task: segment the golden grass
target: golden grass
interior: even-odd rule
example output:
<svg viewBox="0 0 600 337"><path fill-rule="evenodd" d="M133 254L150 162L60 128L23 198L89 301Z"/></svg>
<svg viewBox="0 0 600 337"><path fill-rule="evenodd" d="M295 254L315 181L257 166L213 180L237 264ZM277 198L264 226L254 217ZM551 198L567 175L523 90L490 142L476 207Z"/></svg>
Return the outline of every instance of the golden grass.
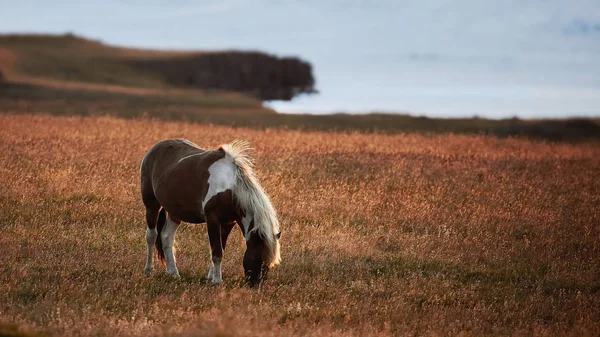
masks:
<svg viewBox="0 0 600 337"><path fill-rule="evenodd" d="M559 144L477 136L445 135L433 136L306 132L276 129L256 130L139 119L123 120L111 117L55 117L40 115L0 115L0 215L0 244L4 261L0 265L0 324L16 324L24 330L50 335L141 336L264 336L463 335L600 335L600 148L597 143ZM225 255L222 287L205 284L209 250L204 225L183 225L178 232L178 259L182 280L167 277L160 266L151 277L144 277L145 225L138 187L139 160L156 140L182 136L210 149L233 139L246 139L256 147L257 173L280 214L282 231L282 265L274 270L268 283L259 292L244 288L242 267L243 241L236 228Z"/></svg>

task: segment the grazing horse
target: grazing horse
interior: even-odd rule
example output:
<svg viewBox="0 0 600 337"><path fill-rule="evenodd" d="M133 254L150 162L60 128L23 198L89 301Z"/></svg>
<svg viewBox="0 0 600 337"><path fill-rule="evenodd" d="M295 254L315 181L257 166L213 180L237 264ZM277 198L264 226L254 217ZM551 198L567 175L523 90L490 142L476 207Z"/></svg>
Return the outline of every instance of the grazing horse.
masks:
<svg viewBox="0 0 600 337"><path fill-rule="evenodd" d="M238 141L222 145L216 150L211 151L202 149L192 142L181 139L169 139L155 144L145 155L141 164L141 192L146 211L147 229L146 233L147 253L145 272L151 274L153 263L153 245L157 250L159 259L166 264L167 273L179 277L173 248L176 231L181 222L198 223L206 222L211 250L211 262L207 277L208 281L214 284L222 283L221 263L228 236L237 222L246 240L246 251L243 259L243 263L247 284L251 287L259 285L266 277L269 269L280 263L279 224L275 210L266 194L258 182L252 168L252 159L248 154L249 146L248 142Z"/></svg>

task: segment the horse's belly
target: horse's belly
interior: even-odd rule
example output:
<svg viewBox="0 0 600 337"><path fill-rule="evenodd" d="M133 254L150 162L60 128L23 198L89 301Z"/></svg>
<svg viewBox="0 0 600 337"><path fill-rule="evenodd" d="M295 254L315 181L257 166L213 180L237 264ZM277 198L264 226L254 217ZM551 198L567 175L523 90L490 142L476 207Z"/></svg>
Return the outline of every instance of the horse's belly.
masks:
<svg viewBox="0 0 600 337"><path fill-rule="evenodd" d="M165 208L169 214L170 214L174 217L186 222L191 223L205 223L206 221L206 217L201 212L197 211L182 211L180 210L171 212L170 213L169 208L165 207Z"/></svg>
<svg viewBox="0 0 600 337"><path fill-rule="evenodd" d="M206 218L202 211L201 204L195 202L191 202L179 203L175 197L170 199L164 200L159 199L159 201L169 215L173 217L189 223L202 223L206 222Z"/></svg>

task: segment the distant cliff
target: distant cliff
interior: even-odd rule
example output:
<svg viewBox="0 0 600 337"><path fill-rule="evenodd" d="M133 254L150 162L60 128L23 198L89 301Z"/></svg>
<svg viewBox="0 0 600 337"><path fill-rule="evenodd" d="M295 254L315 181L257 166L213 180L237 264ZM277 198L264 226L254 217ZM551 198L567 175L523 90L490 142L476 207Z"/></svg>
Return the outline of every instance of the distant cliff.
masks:
<svg viewBox="0 0 600 337"><path fill-rule="evenodd" d="M289 100L302 93L314 93L315 81L312 72L311 64L296 58L289 57L281 58L258 52L227 51L183 56L172 57L161 59L134 60L132 65L145 71L155 73L163 78L172 86L187 88L215 89L242 92L252 95L262 100Z"/></svg>
<svg viewBox="0 0 600 337"><path fill-rule="evenodd" d="M0 69L7 69L11 72L37 78L45 78L54 80L116 85L140 88L165 88L210 89L239 92L253 96L260 100L290 100L301 93L315 93L315 80L313 76L311 64L296 57L285 57L281 58L261 52L225 51L220 52L143 50L110 46L98 41L82 38L72 34L56 35L0 34Z"/></svg>

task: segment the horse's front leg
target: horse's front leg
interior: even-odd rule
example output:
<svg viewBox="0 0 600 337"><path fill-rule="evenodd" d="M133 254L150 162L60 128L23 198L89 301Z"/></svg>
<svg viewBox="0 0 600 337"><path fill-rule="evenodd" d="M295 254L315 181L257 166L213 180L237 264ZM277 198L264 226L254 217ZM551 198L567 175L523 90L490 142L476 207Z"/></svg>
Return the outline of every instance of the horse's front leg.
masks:
<svg viewBox="0 0 600 337"><path fill-rule="evenodd" d="M213 213L207 216L207 227L208 233L211 249L211 263L207 277L208 281L213 284L218 284L222 283L222 279L221 262L222 262L223 250L221 238L221 225L218 218L215 213Z"/></svg>

